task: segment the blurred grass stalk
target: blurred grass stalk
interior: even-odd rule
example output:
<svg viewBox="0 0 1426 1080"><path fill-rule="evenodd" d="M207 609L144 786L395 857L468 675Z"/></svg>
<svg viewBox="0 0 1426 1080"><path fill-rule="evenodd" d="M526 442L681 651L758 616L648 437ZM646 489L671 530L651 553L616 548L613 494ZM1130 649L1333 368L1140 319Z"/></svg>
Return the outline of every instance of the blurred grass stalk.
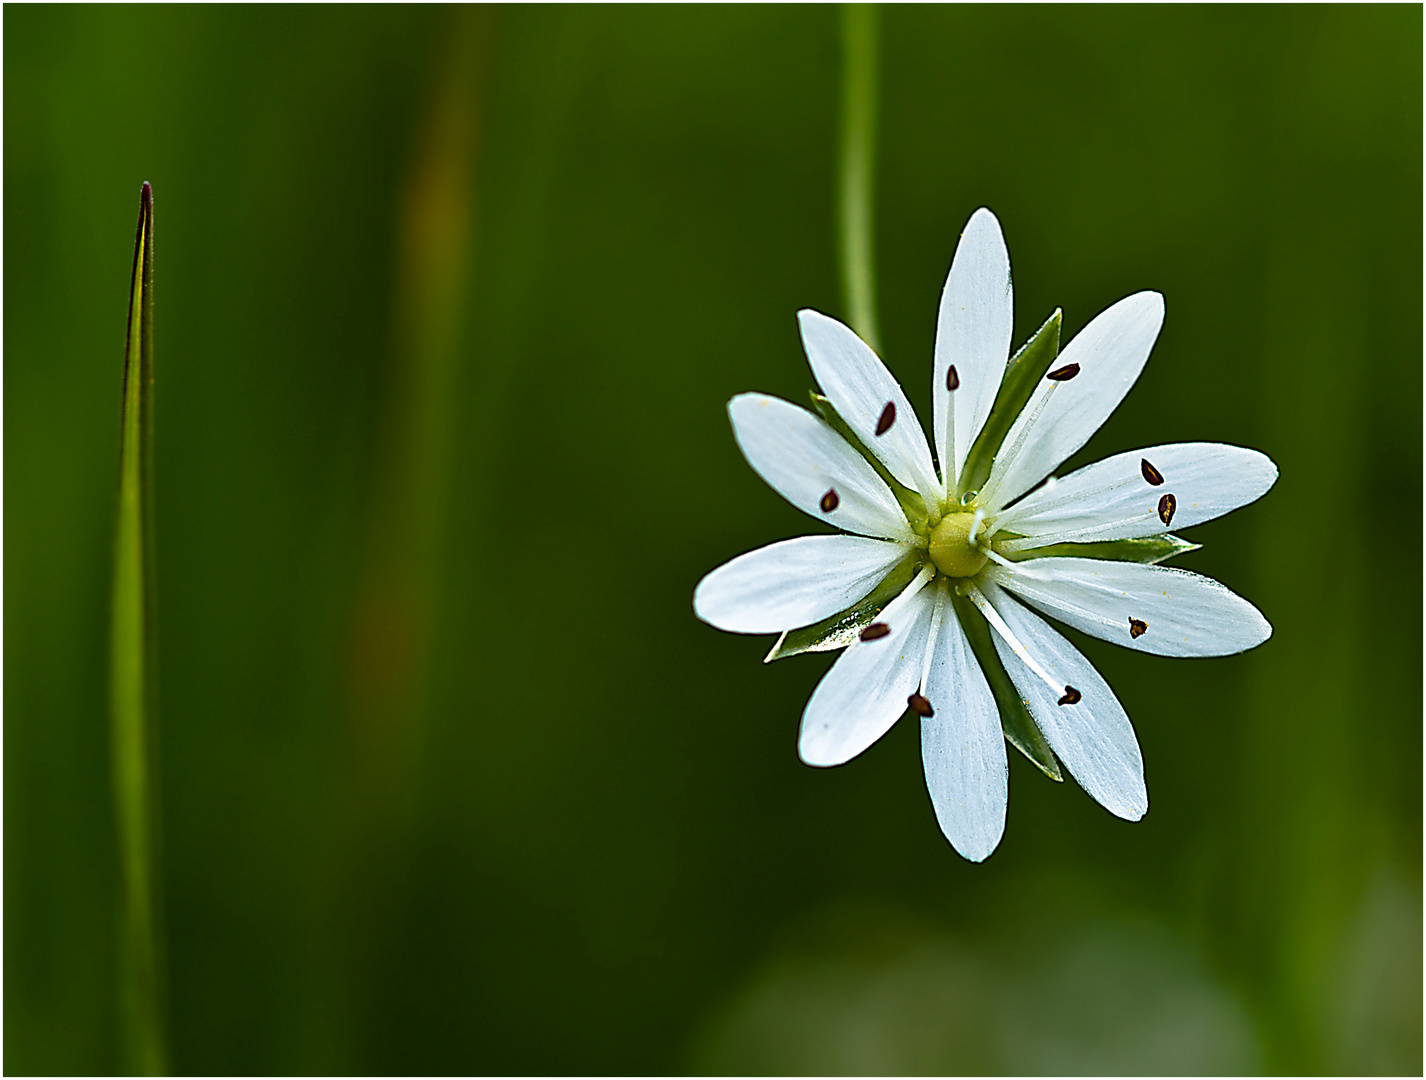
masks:
<svg viewBox="0 0 1426 1080"><path fill-rule="evenodd" d="M475 168L490 16L483 7L454 8L440 40L430 94L399 195L391 356L383 400L369 520L352 629L353 641L347 685L349 711L358 736L358 802L402 831L409 815L422 734L443 541L451 496L451 464L465 325L465 304L473 247ZM357 849L369 852L368 821L353 838Z"/></svg>
<svg viewBox="0 0 1426 1080"><path fill-rule="evenodd" d="M841 28L843 52L843 87L841 141L839 152L838 200L839 250L846 305L852 328L874 349L879 350L876 320L873 238L874 171L878 90L878 12L873 4L848 4L841 8Z"/></svg>
<svg viewBox="0 0 1426 1080"><path fill-rule="evenodd" d="M110 642L110 703L112 774L119 851L120 897L119 1004L125 1071L153 1076L165 1072L158 932L155 910L156 874L153 751L155 625L153 580L152 479L152 276L153 210L150 184L143 183L134 255L121 404L121 429Z"/></svg>
<svg viewBox="0 0 1426 1080"><path fill-rule="evenodd" d="M369 794L381 800L404 797L419 739L441 548L450 497L451 459L464 332L465 302L472 247L474 173L489 15L479 5L453 9L438 40L430 92L402 182L397 206L391 353L382 394L371 497L353 625L352 655L348 675L349 704L363 742L361 767L374 785Z"/></svg>
<svg viewBox="0 0 1426 1080"><path fill-rule="evenodd" d="M325 992L316 1029L327 1032L320 1043L338 1056L317 1056L306 1065L313 1072L358 1071L364 1050L351 1042L360 1029L363 1003L353 997L351 987L365 985L367 952L361 945L389 932L382 922L400 901L418 808L432 656L441 587L442 550L451 497L452 456L465 343L468 280L473 258L476 175L492 19L489 9L476 5L449 9L435 42L431 84L397 199L391 352L377 422L375 465L356 595L350 617L343 691L349 751L337 801L340 825L326 897L328 937L323 968L336 978Z"/></svg>

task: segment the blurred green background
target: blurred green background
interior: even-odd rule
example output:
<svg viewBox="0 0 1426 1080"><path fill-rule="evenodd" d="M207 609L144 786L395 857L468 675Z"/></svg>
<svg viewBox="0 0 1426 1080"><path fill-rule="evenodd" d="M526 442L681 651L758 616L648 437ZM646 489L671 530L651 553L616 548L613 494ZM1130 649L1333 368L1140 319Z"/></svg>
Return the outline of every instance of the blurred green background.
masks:
<svg viewBox="0 0 1426 1080"><path fill-rule="evenodd" d="M980 204L1000 215L1016 272L1017 341L1062 304L1068 333L1132 290L1162 290L1169 315L1150 364L1124 406L1071 464L1162 440L1217 439L1264 449L1283 475L1261 503L1188 533L1206 546L1181 560L1255 601L1277 631L1247 656L1181 662L1085 643L1134 720L1145 756L1152 812L1129 826L1012 754L1008 834L986 865L962 862L938 833L909 722L845 769L812 771L796 758L797 718L828 657L759 664L769 642L719 633L691 616L697 578L732 555L809 527L742 462L723 405L749 388L799 399L810 385L793 314L805 305L843 316L832 231L840 24L828 8L7 8L4 18L4 1066L7 1072L109 1072L121 1067L114 1003L116 868L106 752L105 642L124 322L140 181L155 187L156 435L163 910L172 1068L186 1073L1105 1072L1417 1072L1421 1071L1422 11L1416 7L886 9L876 244L883 352L924 417L937 299L962 224Z"/></svg>

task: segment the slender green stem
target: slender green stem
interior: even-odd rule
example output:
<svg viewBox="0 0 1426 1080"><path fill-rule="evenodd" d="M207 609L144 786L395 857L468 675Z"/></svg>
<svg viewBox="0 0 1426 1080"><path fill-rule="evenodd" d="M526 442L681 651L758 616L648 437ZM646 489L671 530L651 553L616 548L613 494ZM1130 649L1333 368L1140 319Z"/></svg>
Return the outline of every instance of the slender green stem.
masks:
<svg viewBox="0 0 1426 1080"><path fill-rule="evenodd" d="M844 293L852 328L874 348L878 348L873 263L873 218L878 72L878 14L873 4L848 4L841 9L843 52L843 99L838 191L839 244Z"/></svg>
<svg viewBox="0 0 1426 1080"><path fill-rule="evenodd" d="M143 186L135 250L122 396L119 485L115 538L110 650L110 705L112 772L119 854L120 892L119 1000L126 1072L153 1075L165 1072L158 934L155 916L155 868L152 764L154 627L152 535L151 418L152 354L152 197L148 183Z"/></svg>

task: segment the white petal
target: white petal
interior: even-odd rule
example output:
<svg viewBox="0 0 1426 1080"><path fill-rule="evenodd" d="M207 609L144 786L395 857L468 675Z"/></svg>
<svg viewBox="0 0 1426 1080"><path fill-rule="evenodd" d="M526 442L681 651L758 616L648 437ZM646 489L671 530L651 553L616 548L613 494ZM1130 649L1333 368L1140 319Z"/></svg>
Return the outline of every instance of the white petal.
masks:
<svg viewBox="0 0 1426 1080"><path fill-rule="evenodd" d="M983 492L983 502L992 513L1034 485L1081 447L1112 413L1139 376L1162 325L1164 312L1163 299L1157 292L1141 292L1121 300L1091 321L1064 349L1054 363L1055 372L1077 363L1079 373L1065 381L1043 380L1008 433Z"/></svg>
<svg viewBox="0 0 1426 1080"><path fill-rule="evenodd" d="M981 862L996 848L1004 832L1008 786L1005 741L995 699L949 602L944 604L924 693L933 710L933 716L922 719L922 753L926 782L941 829L956 850L970 861Z"/></svg>
<svg viewBox="0 0 1426 1080"><path fill-rule="evenodd" d="M1272 634L1272 628L1255 607L1213 579L1176 568L1090 559L1049 557L1004 567L989 567L984 577L1008 588L1044 612L1084 632L1138 650L1166 656L1217 656L1240 652L1260 644ZM1136 622L1143 625L1137 637L1130 633Z"/></svg>
<svg viewBox="0 0 1426 1080"><path fill-rule="evenodd" d="M694 590L694 609L699 618L722 629L742 633L769 633L808 625L843 610L865 595L911 550L902 544L844 535L802 537L775 543L735 558L705 576Z"/></svg>
<svg viewBox="0 0 1426 1080"><path fill-rule="evenodd" d="M933 391L936 449L947 488L952 488L969 449L988 417L1006 368L1013 331L1013 293L1008 254L997 218L983 207L972 215L958 244L940 302L933 374ZM954 365L960 386L953 392L947 390L948 371ZM954 424L949 422L954 407ZM954 446L949 445L953 430Z"/></svg>
<svg viewBox="0 0 1426 1080"><path fill-rule="evenodd" d="M1215 443L1177 443L1121 453L1078 470L1031 493L997 519L996 528L1008 528L1029 538L1054 537L1050 542L1124 539L1156 535L1168 528L1184 528L1216 518L1261 497L1277 479L1278 469L1266 455L1250 449ZM1177 506L1168 526L1157 512L1162 498L1171 493ZM1014 543L1014 551L1035 545ZM1146 475L1162 477L1156 485Z"/></svg>
<svg viewBox="0 0 1426 1080"><path fill-rule="evenodd" d="M1131 722L1109 686L1087 659L1044 621L991 584L986 589L987 596L1006 623L1040 665L1082 695L1077 704L1060 706L1054 693L1021 661L999 635L992 635L1001 660L1054 753L1063 762L1083 789L1113 814L1131 821L1141 819L1148 806L1141 753Z"/></svg>
<svg viewBox="0 0 1426 1080"><path fill-rule="evenodd" d="M934 606L933 591L922 588L926 575L921 576L877 618L891 629L886 636L867 641L858 640L846 649L817 686L803 713L798 750L803 761L814 766L835 766L856 757L882 736L908 708L908 696L918 688Z"/></svg>
<svg viewBox="0 0 1426 1080"><path fill-rule="evenodd" d="M938 499L940 489L922 428L904 392L880 359L852 330L836 320L806 308L798 313L805 351L818 384L846 424L897 480L929 499ZM894 422L879 437L875 431L889 403L894 409Z"/></svg>
<svg viewBox="0 0 1426 1080"><path fill-rule="evenodd" d="M766 395L749 393L731 399L728 409L737 442L752 468L783 497L809 515L848 531L899 540L914 538L893 493L868 462L826 423L808 411L783 400ZM820 505L829 491L836 492L836 508L825 513Z"/></svg>

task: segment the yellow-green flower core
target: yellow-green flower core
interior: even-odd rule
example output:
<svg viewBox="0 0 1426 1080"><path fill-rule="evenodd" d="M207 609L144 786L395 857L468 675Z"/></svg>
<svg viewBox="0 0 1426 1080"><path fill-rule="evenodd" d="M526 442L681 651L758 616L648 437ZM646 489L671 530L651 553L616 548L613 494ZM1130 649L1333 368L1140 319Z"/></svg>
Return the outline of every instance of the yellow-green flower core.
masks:
<svg viewBox="0 0 1426 1080"><path fill-rule="evenodd" d="M930 534L929 552L932 561L939 571L952 578L970 577L979 572L988 560L986 554L967 542L976 515L972 513L953 513L945 516ZM977 539L984 538L983 518L980 533Z"/></svg>

